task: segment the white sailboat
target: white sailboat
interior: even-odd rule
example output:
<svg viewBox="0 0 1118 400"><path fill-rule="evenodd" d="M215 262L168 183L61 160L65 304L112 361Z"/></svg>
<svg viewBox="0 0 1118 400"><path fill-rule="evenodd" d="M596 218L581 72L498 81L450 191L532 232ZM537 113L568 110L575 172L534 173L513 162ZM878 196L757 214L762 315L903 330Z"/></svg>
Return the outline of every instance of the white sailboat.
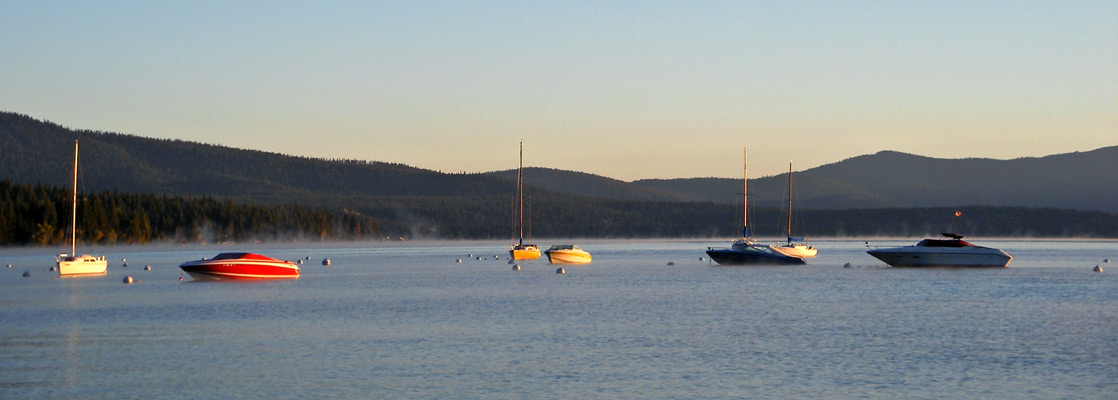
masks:
<svg viewBox="0 0 1118 400"><path fill-rule="evenodd" d="M57 269L60 276L95 275L105 274L107 270L107 261L105 256L76 255L76 223L77 201L76 195L77 185L78 151L78 141L75 139L75 147L73 177L72 204L71 243L71 253L61 253L56 257Z"/></svg>
<svg viewBox="0 0 1118 400"><path fill-rule="evenodd" d="M542 253L537 245L524 243L524 210L523 187L523 141L520 144L520 162L517 174L517 195L518 197L517 204L519 211L519 239L518 243L511 245L509 251L511 257L515 260L525 260L538 259Z"/></svg>
<svg viewBox="0 0 1118 400"><path fill-rule="evenodd" d="M801 238L799 239L792 237L792 175L793 171L791 162L789 163L788 186L788 197L787 208L788 212L787 219L787 242L783 244L775 244L768 246L773 250L782 254L793 257L806 258L812 258L816 256L818 251L814 246L803 243L796 243L795 240L804 240Z"/></svg>

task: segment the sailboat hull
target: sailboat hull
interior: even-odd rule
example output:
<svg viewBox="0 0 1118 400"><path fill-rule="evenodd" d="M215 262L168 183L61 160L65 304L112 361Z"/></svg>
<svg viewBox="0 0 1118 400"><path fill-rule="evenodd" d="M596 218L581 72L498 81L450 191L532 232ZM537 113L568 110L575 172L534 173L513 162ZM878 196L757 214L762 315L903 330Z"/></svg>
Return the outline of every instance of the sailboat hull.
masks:
<svg viewBox="0 0 1118 400"><path fill-rule="evenodd" d="M515 260L526 260L537 259L541 256L541 252L538 246L534 245L514 245L510 247L510 256Z"/></svg>
<svg viewBox="0 0 1118 400"><path fill-rule="evenodd" d="M103 256L97 256L83 255L79 257L60 257L57 262L57 269L60 276L102 275L106 274L107 270L107 259Z"/></svg>
<svg viewBox="0 0 1118 400"><path fill-rule="evenodd" d="M808 258L812 258L816 256L819 251L812 246L800 245L770 245L769 248L774 251L789 257Z"/></svg>

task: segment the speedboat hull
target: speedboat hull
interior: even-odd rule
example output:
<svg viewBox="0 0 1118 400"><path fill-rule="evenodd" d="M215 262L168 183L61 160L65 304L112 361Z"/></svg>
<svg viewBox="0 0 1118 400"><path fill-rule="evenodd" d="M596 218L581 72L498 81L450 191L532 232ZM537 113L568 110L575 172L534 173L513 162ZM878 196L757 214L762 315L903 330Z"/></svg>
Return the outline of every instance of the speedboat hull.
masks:
<svg viewBox="0 0 1118 400"><path fill-rule="evenodd" d="M573 246L570 246L573 248L555 248L559 246L552 246L554 247L544 252L551 264L587 264L592 262L592 257L590 253Z"/></svg>
<svg viewBox="0 0 1118 400"><path fill-rule="evenodd" d="M1013 257L1001 250L989 248L976 247L954 248L923 248L915 246L904 246L906 247L889 248L870 250L867 253L893 267L1007 267Z"/></svg>
<svg viewBox="0 0 1118 400"><path fill-rule="evenodd" d="M706 252L711 259L720 265L803 265L807 263L802 258L796 257L792 257L751 246L736 246L732 248L709 248Z"/></svg>
<svg viewBox="0 0 1118 400"><path fill-rule="evenodd" d="M180 265L181 269L196 280L223 280L246 279L292 279L300 277L300 268L292 262L280 260L252 253L222 253L212 259L206 259L187 262Z"/></svg>
<svg viewBox="0 0 1118 400"><path fill-rule="evenodd" d="M96 256L84 255L76 257L60 256L57 258L57 269L60 276L104 275L107 271L107 259L103 256Z"/></svg>

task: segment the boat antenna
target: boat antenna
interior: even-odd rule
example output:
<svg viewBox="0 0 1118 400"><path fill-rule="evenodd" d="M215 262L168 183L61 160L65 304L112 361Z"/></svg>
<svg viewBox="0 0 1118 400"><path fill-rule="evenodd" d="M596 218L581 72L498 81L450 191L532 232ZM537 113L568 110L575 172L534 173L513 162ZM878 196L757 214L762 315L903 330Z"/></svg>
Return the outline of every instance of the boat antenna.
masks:
<svg viewBox="0 0 1118 400"><path fill-rule="evenodd" d="M960 211L955 211L953 218L952 217L951 222L949 225L948 233L952 233L954 236L953 231L954 233L953 227L955 220L962 216L962 212ZM945 232L944 236L951 236L946 233Z"/></svg>

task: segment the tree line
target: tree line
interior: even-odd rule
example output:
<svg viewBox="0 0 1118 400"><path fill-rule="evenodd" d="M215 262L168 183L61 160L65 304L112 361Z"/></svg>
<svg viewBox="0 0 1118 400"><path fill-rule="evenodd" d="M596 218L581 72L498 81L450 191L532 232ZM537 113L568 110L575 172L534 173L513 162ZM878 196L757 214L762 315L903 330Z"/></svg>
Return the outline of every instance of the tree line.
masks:
<svg viewBox="0 0 1118 400"><path fill-rule="evenodd" d="M164 195L124 193L113 191L79 194L78 240L87 244L142 244L154 242L236 242L310 240L373 240L388 237L440 239L515 239L518 235L513 197L504 195L482 196L318 196L298 199L304 204L254 205L206 196L173 197ZM971 237L1118 238L1118 213L1023 207L963 206L959 207L834 210L803 210L794 215L793 236L815 237L923 237L951 231ZM620 201L564 195L545 194L530 197L526 222L526 236L541 238L730 238L740 235L741 205L704 202ZM70 215L70 188L21 184L0 180L0 245L57 245L69 241ZM759 207L751 209L750 226L753 236L782 238L787 228L786 211L776 208Z"/></svg>
<svg viewBox="0 0 1118 400"><path fill-rule="evenodd" d="M144 244L154 242L229 242L315 240L369 240L379 236L379 221L354 211L342 210L334 212L314 209L290 203L274 206L249 205L207 196L170 197L151 194L135 194L121 193L113 190L78 195L77 237L80 244ZM0 245L55 245L69 242L71 218L71 189L45 185L20 185L5 179L0 182Z"/></svg>

